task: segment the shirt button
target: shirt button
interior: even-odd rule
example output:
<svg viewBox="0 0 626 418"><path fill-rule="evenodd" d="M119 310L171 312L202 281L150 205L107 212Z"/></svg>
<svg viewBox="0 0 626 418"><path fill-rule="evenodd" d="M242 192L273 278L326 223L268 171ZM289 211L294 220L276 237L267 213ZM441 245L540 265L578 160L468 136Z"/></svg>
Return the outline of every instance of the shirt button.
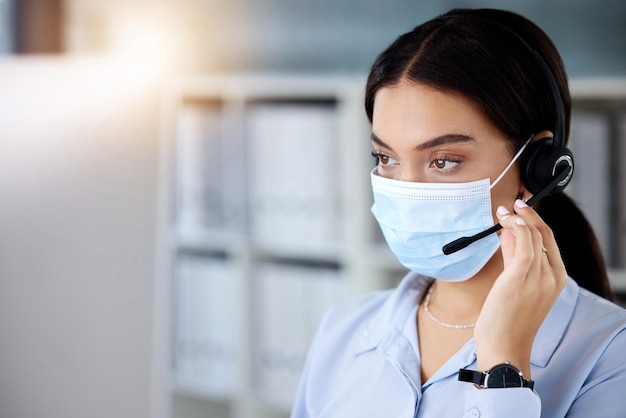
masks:
<svg viewBox="0 0 626 418"><path fill-rule="evenodd" d="M473 408L471 409L465 413L464 418L480 418L480 414L481 416L479 409L475 408Z"/></svg>

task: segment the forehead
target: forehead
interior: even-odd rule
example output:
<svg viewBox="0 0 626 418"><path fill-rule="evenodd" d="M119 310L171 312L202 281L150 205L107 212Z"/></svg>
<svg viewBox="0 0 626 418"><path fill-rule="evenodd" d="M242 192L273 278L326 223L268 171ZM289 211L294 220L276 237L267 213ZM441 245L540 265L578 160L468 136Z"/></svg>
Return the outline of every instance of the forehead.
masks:
<svg viewBox="0 0 626 418"><path fill-rule="evenodd" d="M477 104L464 96L444 91L425 85L407 81L402 81L397 84L380 89L375 96L372 124L374 135L386 141L410 141L414 147L421 143L442 135L459 134L470 136L477 139L489 137L503 138L504 136L486 116Z"/></svg>

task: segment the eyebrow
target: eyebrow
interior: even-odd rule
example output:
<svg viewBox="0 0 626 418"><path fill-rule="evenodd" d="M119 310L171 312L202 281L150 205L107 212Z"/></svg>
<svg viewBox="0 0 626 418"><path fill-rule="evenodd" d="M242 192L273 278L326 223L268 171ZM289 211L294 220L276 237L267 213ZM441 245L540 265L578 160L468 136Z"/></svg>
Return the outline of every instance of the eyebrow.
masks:
<svg viewBox="0 0 626 418"><path fill-rule="evenodd" d="M433 148L443 145L450 144L458 144L474 142L477 141L472 137L467 135L459 134L447 134L432 139L425 142L413 148L417 151L422 151ZM371 137L372 142L384 147L391 149L385 142L372 132Z"/></svg>
<svg viewBox="0 0 626 418"><path fill-rule="evenodd" d="M371 141L381 146L386 148L391 149L387 144L374 133L372 131L371 136Z"/></svg>

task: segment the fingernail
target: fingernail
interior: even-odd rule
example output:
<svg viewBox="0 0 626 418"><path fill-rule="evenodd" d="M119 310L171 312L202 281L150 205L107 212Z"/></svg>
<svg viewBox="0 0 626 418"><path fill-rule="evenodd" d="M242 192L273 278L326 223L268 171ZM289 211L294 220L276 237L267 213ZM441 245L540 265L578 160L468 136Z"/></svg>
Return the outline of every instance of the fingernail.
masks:
<svg viewBox="0 0 626 418"><path fill-rule="evenodd" d="M503 219L508 218L506 217L510 216L510 212L507 208L503 206L499 206L497 209L497 213L500 218Z"/></svg>
<svg viewBox="0 0 626 418"><path fill-rule="evenodd" d="M518 207L521 208L525 208L529 206L523 201L524 200L519 199L517 199L514 204Z"/></svg>
<svg viewBox="0 0 626 418"><path fill-rule="evenodd" d="M526 225L525 221L521 218L518 217L515 221L518 225Z"/></svg>

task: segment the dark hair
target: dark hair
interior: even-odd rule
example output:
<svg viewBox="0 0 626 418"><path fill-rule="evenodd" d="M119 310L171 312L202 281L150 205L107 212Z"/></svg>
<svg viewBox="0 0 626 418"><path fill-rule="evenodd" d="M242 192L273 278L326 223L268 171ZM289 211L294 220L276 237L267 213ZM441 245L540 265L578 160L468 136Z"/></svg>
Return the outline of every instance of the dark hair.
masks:
<svg viewBox="0 0 626 418"><path fill-rule="evenodd" d="M547 130L554 132L555 116L550 97L550 86L544 71L538 64L529 46L540 54L550 70L559 89L564 111L564 146L568 141L571 110L571 102L565 69L558 51L547 35L535 24L513 12L490 9L455 9L423 24L397 38L389 47L378 56L370 71L365 91L365 107L368 118L372 121L375 96L380 89L407 80L426 85L445 91L461 94L477 103L494 125L508 138L512 152L516 152L531 135ZM553 231L568 273L580 286L608 299L614 300L597 240L589 223L571 199L560 192L543 199L536 209Z"/></svg>

